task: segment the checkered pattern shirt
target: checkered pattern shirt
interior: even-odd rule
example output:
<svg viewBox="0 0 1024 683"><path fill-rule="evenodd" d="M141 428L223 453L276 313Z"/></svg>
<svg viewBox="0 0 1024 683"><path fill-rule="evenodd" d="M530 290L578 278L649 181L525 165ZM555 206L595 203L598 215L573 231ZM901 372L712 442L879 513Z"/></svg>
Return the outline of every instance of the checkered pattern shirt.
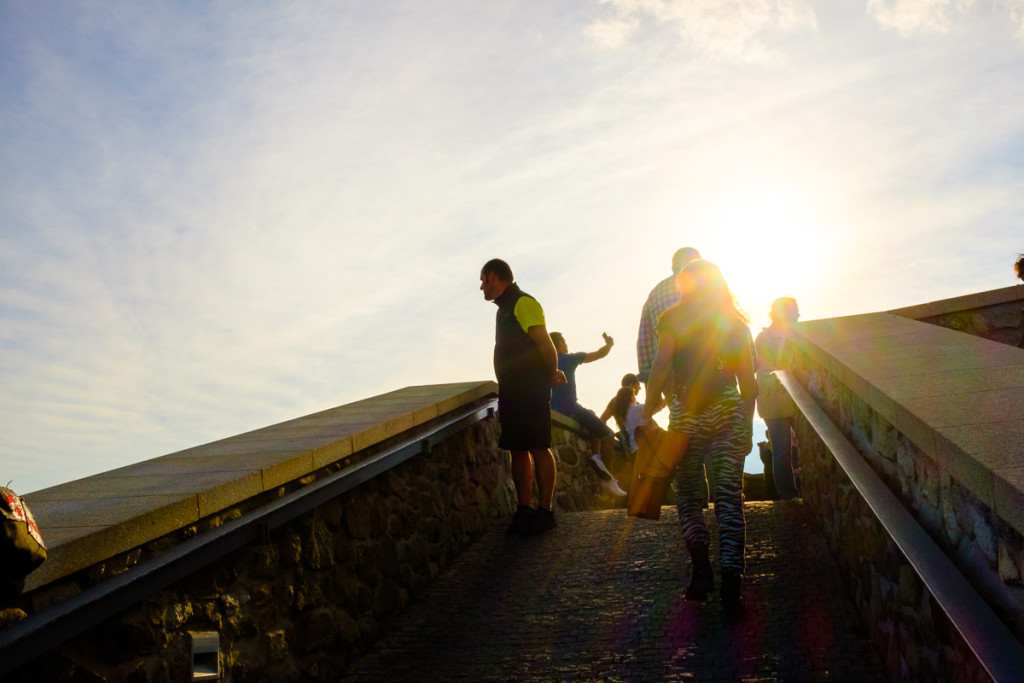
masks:
<svg viewBox="0 0 1024 683"><path fill-rule="evenodd" d="M646 384L657 350L657 338L656 325L659 317L667 309L679 301L680 295L676 286L676 278L674 274L660 282L652 289L644 305L638 333L637 344L638 374L640 381Z"/></svg>

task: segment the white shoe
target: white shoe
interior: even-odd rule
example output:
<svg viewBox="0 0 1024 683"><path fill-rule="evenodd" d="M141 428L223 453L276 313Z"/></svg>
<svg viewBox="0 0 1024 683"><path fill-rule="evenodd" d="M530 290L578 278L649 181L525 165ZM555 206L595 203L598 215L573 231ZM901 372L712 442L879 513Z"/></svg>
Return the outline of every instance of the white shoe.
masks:
<svg viewBox="0 0 1024 683"><path fill-rule="evenodd" d="M595 454L589 457L591 462L597 469L599 476L606 481L614 481L614 478L603 462L599 454Z"/></svg>
<svg viewBox="0 0 1024 683"><path fill-rule="evenodd" d="M616 480L612 479L603 483L605 490L611 494L618 497L623 497L629 494L621 488Z"/></svg>

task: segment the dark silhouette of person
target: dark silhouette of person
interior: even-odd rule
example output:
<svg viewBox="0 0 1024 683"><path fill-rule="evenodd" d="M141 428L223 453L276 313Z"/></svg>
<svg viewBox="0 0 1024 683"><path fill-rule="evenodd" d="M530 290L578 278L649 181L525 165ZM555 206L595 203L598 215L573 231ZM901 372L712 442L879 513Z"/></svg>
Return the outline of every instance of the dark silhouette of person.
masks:
<svg viewBox="0 0 1024 683"><path fill-rule="evenodd" d="M613 347L614 341L611 337L603 333L604 345L595 351L570 353L564 336L559 332L552 332L550 336L558 355L558 367L565 375L568 382L552 389L552 409L580 423L588 434L592 452L590 462L596 469L606 491L615 496L626 496L610 469L614 447L614 432L591 410L579 404L575 377L577 368L581 365L605 358Z"/></svg>
<svg viewBox="0 0 1024 683"><path fill-rule="evenodd" d="M772 455L772 471L775 484L781 499L786 500L800 497L795 478L792 443L792 429L796 408L794 402L773 372L777 370L791 370L791 364L788 337L790 327L798 321L799 312L796 300L790 297L780 297L773 301L769 315L771 323L756 336L755 345L757 367L756 376L758 385L757 408L768 429Z"/></svg>
<svg viewBox="0 0 1024 683"><path fill-rule="evenodd" d="M746 314L739 309L718 267L702 259L688 263L679 275L680 302L663 313L657 324L657 351L647 385L643 417L646 425L652 422L663 391L671 395L669 430L687 435L688 442L677 469L675 484L678 517L692 564L692 577L683 597L689 600L706 601L715 585L709 554L710 535L705 525L702 502L704 492L703 457L706 451L714 471L714 510L718 528L721 580L720 599L727 619L734 622L745 613L741 589L745 560L745 524L742 506L742 475L745 458L752 448L752 424L757 388L754 370L754 351Z"/></svg>
<svg viewBox="0 0 1024 683"><path fill-rule="evenodd" d="M511 269L505 261L494 258L485 264L480 273L481 289L486 300L497 304L494 364L498 385L498 410L501 429L499 447L510 451L512 476L519 506L507 531L511 534L530 535L544 532L556 526L552 505L557 473L555 457L551 451L551 387L566 383L565 375L557 367L557 353L548 334L541 305L515 283ZM535 472L539 494L539 506L535 511L532 506L532 487Z"/></svg>

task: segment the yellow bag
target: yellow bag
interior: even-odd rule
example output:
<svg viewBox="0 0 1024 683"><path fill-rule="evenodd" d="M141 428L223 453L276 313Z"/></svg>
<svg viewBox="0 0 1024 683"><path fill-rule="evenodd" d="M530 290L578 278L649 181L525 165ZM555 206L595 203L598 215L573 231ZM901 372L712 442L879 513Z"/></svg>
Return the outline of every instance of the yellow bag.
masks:
<svg viewBox="0 0 1024 683"><path fill-rule="evenodd" d="M689 439L687 435L676 432L669 432L657 426L648 427L641 425L634 430L634 435L638 448L634 466L634 471L628 499L627 515L656 520L660 518L660 512L666 491L672 479L674 472L686 449Z"/></svg>

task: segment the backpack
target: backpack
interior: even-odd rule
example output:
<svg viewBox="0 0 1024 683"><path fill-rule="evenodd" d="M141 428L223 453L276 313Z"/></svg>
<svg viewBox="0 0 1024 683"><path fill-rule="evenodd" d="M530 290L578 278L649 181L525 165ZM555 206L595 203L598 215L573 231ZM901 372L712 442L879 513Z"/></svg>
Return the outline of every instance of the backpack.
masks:
<svg viewBox="0 0 1024 683"><path fill-rule="evenodd" d="M39 528L25 501L12 490L5 487L0 487L0 582L7 583L19 582L46 560L47 552Z"/></svg>

